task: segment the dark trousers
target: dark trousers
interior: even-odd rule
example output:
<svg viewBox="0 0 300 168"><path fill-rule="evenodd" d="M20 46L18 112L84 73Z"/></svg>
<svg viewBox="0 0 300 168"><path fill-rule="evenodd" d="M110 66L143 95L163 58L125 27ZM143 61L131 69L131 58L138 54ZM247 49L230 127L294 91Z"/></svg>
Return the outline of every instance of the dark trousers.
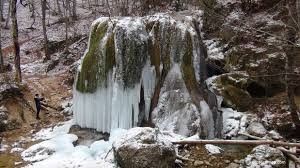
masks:
<svg viewBox="0 0 300 168"><path fill-rule="evenodd" d="M39 114L41 109L41 106L36 106L37 111L36 118L39 118Z"/></svg>

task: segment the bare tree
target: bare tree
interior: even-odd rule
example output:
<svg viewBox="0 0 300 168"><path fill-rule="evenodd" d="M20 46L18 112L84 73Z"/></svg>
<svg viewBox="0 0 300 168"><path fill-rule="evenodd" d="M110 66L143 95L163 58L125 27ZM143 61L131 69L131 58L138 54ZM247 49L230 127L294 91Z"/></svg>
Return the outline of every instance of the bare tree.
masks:
<svg viewBox="0 0 300 168"><path fill-rule="evenodd" d="M1 19L0 17L1 21L5 21L3 13L4 1L5 0L1 0L0 3L0 15Z"/></svg>
<svg viewBox="0 0 300 168"><path fill-rule="evenodd" d="M9 2L9 7L7 15L6 24L5 22L5 27L3 28L8 29L8 25L10 20L11 13L11 9L12 5L11 5L13 0L9 0L8 4Z"/></svg>
<svg viewBox="0 0 300 168"><path fill-rule="evenodd" d="M33 21L30 27L28 28L31 29L36 29L32 26L35 24L36 20L36 13L35 9L36 11L34 0L30 0L28 3L29 9L31 13L31 16L29 17L33 18Z"/></svg>
<svg viewBox="0 0 300 168"><path fill-rule="evenodd" d="M72 3L72 16L73 20L77 20L77 14L76 10L77 6L77 2L76 1L78 0L73 0Z"/></svg>
<svg viewBox="0 0 300 168"><path fill-rule="evenodd" d="M69 23L69 14L68 16L70 9L70 4L69 0L66 0L64 4L66 5L64 5L64 9L65 25L65 52L68 52L68 44L69 46L68 39L69 41L68 37Z"/></svg>
<svg viewBox="0 0 300 168"><path fill-rule="evenodd" d="M50 60L51 59L50 56L48 46L48 39L47 35L46 22L45 20L46 16L46 0L41 0L42 14L42 24L43 30L44 42L44 46L45 58L46 60Z"/></svg>
<svg viewBox="0 0 300 168"><path fill-rule="evenodd" d="M16 8L17 2L19 0L11 0L11 8L12 26L12 35L14 48L15 56L14 60L15 66L15 70L16 72L15 77L15 81L19 83L22 82L21 70L20 65L20 48L18 40L18 29L17 16L17 12Z"/></svg>
<svg viewBox="0 0 300 168"><path fill-rule="evenodd" d="M295 93L294 93L296 85L291 74L294 74L294 62L299 55L300 53L300 47L296 45L296 38L300 31L299 22L300 15L298 10L297 12L297 8L300 2L299 3L300 0L289 0L291 1L287 1L287 9L289 12L289 16L286 22L287 25L286 38L288 42L286 46L285 45L286 57L286 63L285 67L286 73L285 77L286 85L287 100L289 105L289 109L291 113L292 119L297 129L300 129L300 122L298 114L298 109L294 99L295 95Z"/></svg>
<svg viewBox="0 0 300 168"><path fill-rule="evenodd" d="M1 40L0 41L0 71L1 73L4 69L4 61L2 53L2 49ZM1 32L2 28L0 24L0 40L1 38Z"/></svg>
<svg viewBox="0 0 300 168"><path fill-rule="evenodd" d="M58 13L61 17L62 13L60 5L59 0L56 0L56 2Z"/></svg>

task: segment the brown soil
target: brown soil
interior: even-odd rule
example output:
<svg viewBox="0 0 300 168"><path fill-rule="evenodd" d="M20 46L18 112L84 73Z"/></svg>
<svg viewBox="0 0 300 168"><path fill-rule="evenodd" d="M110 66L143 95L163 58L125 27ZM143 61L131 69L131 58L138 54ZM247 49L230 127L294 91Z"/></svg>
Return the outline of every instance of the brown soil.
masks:
<svg viewBox="0 0 300 168"><path fill-rule="evenodd" d="M22 92L24 95L24 99L17 97L10 98L3 102L3 103L7 108L9 112L9 119L15 119L19 124L20 122L19 128L1 133L0 132L0 136L4 139L3 143L10 146L4 153L0 153L0 168L3 167L7 168L14 167L19 167L24 166L23 164L15 165L15 162L21 162L20 154L16 153L10 153L11 147L12 144L20 140L21 137L30 137L34 133L38 131L42 128L49 127L59 122L66 120L65 116L58 111L50 108L45 108L41 110L40 115L41 120L36 119L35 105L33 99L36 92L44 96L47 104L55 107L59 107L63 101L67 98L71 97L72 91L72 87L61 84L66 77L66 74L62 73L61 74L39 75L30 76L25 74L23 76L25 85L22 90ZM38 142L26 142L20 146L25 149ZM29 103L31 107L25 106L25 100Z"/></svg>
<svg viewBox="0 0 300 168"><path fill-rule="evenodd" d="M225 150L220 154L209 154L205 148L204 146L200 145L197 146L193 146L185 147L185 150L187 150L189 154L186 154L183 149L183 151L179 152L182 156L188 156L189 161L184 162L185 166L183 167L192 168L224 168L228 166L229 164L234 163L239 164L240 160L246 157L250 152L253 148L253 146L237 145L230 145L218 146Z"/></svg>

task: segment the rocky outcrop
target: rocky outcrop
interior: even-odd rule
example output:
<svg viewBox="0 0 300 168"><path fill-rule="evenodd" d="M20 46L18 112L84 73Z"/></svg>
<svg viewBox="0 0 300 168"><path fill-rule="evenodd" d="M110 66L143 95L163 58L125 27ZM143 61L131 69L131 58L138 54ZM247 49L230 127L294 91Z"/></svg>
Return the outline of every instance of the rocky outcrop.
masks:
<svg viewBox="0 0 300 168"><path fill-rule="evenodd" d="M0 83L0 101L1 101L10 97L17 96L21 96L22 94L20 89L16 84L6 83Z"/></svg>
<svg viewBox="0 0 300 168"><path fill-rule="evenodd" d="M143 128L137 127L131 129L123 136L113 144L113 149L116 160L119 166L123 168L154 168L158 167L163 168L173 168L175 163L176 158L175 149L171 142L168 140L168 136L163 134L157 129L149 128L147 127Z"/></svg>
<svg viewBox="0 0 300 168"><path fill-rule="evenodd" d="M158 105L152 113L152 121L158 128L162 130L171 131L178 134L187 136L191 136L195 134L199 128L200 113L197 108L195 104L193 104L192 100L185 85L184 81L180 72L180 67L175 65L167 76L164 85L161 90L159 98Z"/></svg>
<svg viewBox="0 0 300 168"><path fill-rule="evenodd" d="M273 148L266 145L261 145L256 147L255 147L250 154L246 157L241 165L243 168L254 167L266 167L281 168L286 166L286 159L283 154L279 149Z"/></svg>
<svg viewBox="0 0 300 168"><path fill-rule="evenodd" d="M170 130L183 135L191 135L197 132L197 128L202 131L205 138L214 136L213 129L214 129L211 111L205 107L203 111L200 104L203 100L203 94L200 88L201 83L205 78L205 63L204 59L205 51L202 44L200 30L199 19L202 13L200 12L181 12L183 13L159 14L151 16L141 17L108 18L104 17L100 18L93 23L89 41L89 46L78 70L74 93L74 115L76 123L83 127L96 128L98 131L107 132L114 128L130 128L136 126L140 126L144 123L151 123L151 118L160 128ZM152 118L150 113L157 107L155 111ZM201 125L198 118L201 118L201 122L206 124ZM163 107L159 105L164 103Z"/></svg>
<svg viewBox="0 0 300 168"><path fill-rule="evenodd" d="M217 76L210 78L206 81L208 86L210 90L219 95L223 97L223 105L229 107L236 109L240 111L247 111L252 104L252 98L250 94L247 90L248 85L251 83L249 78L247 74L242 72L236 72L234 73L229 73Z"/></svg>
<svg viewBox="0 0 300 168"><path fill-rule="evenodd" d="M252 124L251 122L247 128L247 132L251 135L257 136L258 137L262 137L266 136L267 132L267 131L263 125L261 123L257 122L252 122Z"/></svg>

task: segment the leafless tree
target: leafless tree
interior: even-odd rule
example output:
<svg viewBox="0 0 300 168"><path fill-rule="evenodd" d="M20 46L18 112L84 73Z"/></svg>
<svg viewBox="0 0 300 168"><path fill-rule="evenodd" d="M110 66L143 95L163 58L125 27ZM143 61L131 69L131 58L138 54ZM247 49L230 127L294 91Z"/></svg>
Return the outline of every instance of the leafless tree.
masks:
<svg viewBox="0 0 300 168"><path fill-rule="evenodd" d="M2 49L1 40L0 41L0 71L1 73L4 69L4 61L2 53ZM0 25L0 40L1 38L1 34L2 28Z"/></svg>
<svg viewBox="0 0 300 168"><path fill-rule="evenodd" d="M76 13L77 9L76 11L77 5L77 0L72 0L72 16L73 20L77 20L77 11Z"/></svg>
<svg viewBox="0 0 300 168"><path fill-rule="evenodd" d="M20 48L18 38L18 31L17 14L17 7L16 9L17 1L19 0L11 0L11 8L12 26L12 35L14 48L15 56L14 60L15 66L15 70L16 72L15 77L15 81L19 83L22 82L21 70L20 65Z"/></svg>
<svg viewBox="0 0 300 168"><path fill-rule="evenodd" d="M1 21L5 21L3 13L4 13L3 10L4 4L4 0L1 0L0 3L0 15L1 19L0 17Z"/></svg>
<svg viewBox="0 0 300 168"><path fill-rule="evenodd" d="M5 27L3 28L8 29L8 25L10 20L11 13L11 9L12 3L13 0L9 0L8 4L9 2L9 7L7 15L6 24L5 22Z"/></svg>
<svg viewBox="0 0 300 168"><path fill-rule="evenodd" d="M46 60L50 60L51 59L50 56L48 46L48 39L47 35L46 22L45 20L46 16L46 0L41 0L42 17L42 24L43 30L44 42L44 46L45 58Z"/></svg>

